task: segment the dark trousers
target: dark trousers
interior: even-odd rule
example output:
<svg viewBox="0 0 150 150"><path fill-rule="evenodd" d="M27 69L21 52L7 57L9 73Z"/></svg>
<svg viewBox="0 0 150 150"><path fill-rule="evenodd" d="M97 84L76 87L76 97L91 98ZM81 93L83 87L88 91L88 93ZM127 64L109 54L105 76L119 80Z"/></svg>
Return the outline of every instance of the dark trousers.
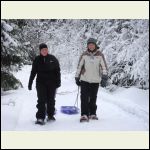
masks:
<svg viewBox="0 0 150 150"><path fill-rule="evenodd" d="M52 84L46 83L36 83L37 94L38 100L37 102L37 106L36 106L38 110L36 114L36 118L45 119L46 114L46 112L48 116L53 116L55 112L55 101L56 87L51 85Z"/></svg>
<svg viewBox="0 0 150 150"><path fill-rule="evenodd" d="M96 104L97 96L99 85L99 83L90 83L82 81L81 82L81 115L88 115L86 116L92 115L96 115L97 106Z"/></svg>

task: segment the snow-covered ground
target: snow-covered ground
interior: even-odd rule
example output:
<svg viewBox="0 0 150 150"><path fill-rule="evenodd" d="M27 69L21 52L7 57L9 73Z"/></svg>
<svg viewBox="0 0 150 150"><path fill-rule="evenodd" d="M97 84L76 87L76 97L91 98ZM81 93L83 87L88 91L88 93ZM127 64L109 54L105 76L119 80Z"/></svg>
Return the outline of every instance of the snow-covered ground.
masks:
<svg viewBox="0 0 150 150"><path fill-rule="evenodd" d="M22 70L15 74L15 75L22 83L24 87L17 90L7 91L9 92L3 92L1 96L1 130L6 131L6 130L17 131L21 130L24 131L59 131L66 131L64 130L72 131L76 130L77 131L149 131L149 90L141 90L134 87L127 89L123 88L119 88L113 92L109 92L109 90L104 89L100 87L99 90L97 102L98 107L97 114L100 120L96 121L91 121L88 123L79 123L80 114L74 115L68 115L60 113L60 107L64 105L74 105L77 93L77 87L74 82L74 73L70 74L62 74L62 86L58 89L56 97L56 107L57 111L56 116L56 122L48 123L43 126L35 125L35 114L37 110L36 108L37 98L35 87L35 80L33 86L32 91L28 91L27 86L31 68L31 66L25 66Z"/></svg>

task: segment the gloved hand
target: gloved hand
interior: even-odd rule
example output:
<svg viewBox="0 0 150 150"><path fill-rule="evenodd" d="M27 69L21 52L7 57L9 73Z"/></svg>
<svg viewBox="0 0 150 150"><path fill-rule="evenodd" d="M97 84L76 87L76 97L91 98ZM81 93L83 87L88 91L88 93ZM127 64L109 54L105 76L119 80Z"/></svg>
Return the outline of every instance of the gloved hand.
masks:
<svg viewBox="0 0 150 150"><path fill-rule="evenodd" d="M102 75L101 85L102 87L106 87L107 83L108 77L107 75Z"/></svg>
<svg viewBox="0 0 150 150"><path fill-rule="evenodd" d="M56 84L56 88L58 88L62 85L59 83L58 83Z"/></svg>
<svg viewBox="0 0 150 150"><path fill-rule="evenodd" d="M30 84L28 84L28 90L32 90L32 85Z"/></svg>
<svg viewBox="0 0 150 150"><path fill-rule="evenodd" d="M77 85L78 86L82 85L81 84L79 77L75 77L75 81Z"/></svg>

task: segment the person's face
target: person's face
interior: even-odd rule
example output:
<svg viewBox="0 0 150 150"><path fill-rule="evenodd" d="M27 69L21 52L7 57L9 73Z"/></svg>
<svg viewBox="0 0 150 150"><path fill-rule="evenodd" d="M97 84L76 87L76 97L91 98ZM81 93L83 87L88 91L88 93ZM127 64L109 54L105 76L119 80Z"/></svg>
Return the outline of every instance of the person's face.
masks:
<svg viewBox="0 0 150 150"><path fill-rule="evenodd" d="M42 56L46 56L48 53L48 48L42 48L40 52Z"/></svg>
<svg viewBox="0 0 150 150"><path fill-rule="evenodd" d="M94 43L89 43L88 45L88 49L92 51L95 50L96 47Z"/></svg>

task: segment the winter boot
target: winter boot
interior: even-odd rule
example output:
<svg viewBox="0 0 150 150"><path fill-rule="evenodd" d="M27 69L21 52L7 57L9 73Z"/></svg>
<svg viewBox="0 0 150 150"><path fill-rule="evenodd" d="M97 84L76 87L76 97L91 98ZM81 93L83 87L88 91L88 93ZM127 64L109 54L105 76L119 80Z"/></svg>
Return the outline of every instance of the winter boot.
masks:
<svg viewBox="0 0 150 150"><path fill-rule="evenodd" d="M98 120L98 117L95 115L91 115L90 114L89 119L94 120Z"/></svg>
<svg viewBox="0 0 150 150"><path fill-rule="evenodd" d="M45 124L44 119L37 119L37 122L36 120L35 124L44 125Z"/></svg>
<svg viewBox="0 0 150 150"><path fill-rule="evenodd" d="M82 117L81 115L80 122L89 122L89 117L88 119L87 115L83 115Z"/></svg>
<svg viewBox="0 0 150 150"><path fill-rule="evenodd" d="M53 116L48 116L47 119L47 121L56 121L55 117Z"/></svg>

